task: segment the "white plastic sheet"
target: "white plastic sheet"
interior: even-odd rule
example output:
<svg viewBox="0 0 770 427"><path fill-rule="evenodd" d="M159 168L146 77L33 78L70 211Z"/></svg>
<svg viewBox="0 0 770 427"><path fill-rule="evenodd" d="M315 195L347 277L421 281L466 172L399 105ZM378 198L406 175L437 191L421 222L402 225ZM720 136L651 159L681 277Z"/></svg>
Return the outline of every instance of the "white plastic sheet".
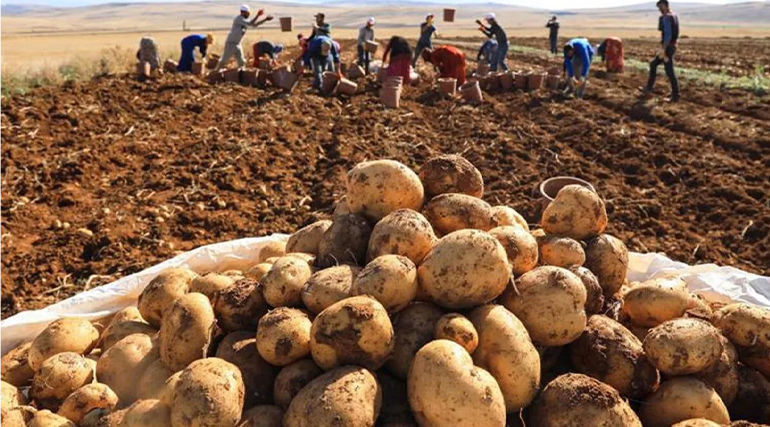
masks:
<svg viewBox="0 0 770 427"><path fill-rule="evenodd" d="M258 262L262 248L269 242L288 240L288 235L275 234L267 237L247 238L204 246L182 254L155 266L105 285L77 295L41 310L23 312L0 322L0 333L3 354L22 342L33 338L52 321L65 317L81 317L91 320L103 318L135 303L140 293L153 277L163 270L170 267L185 266L197 272L240 270L248 269ZM630 281L641 281L656 277L675 275L680 276L686 281L692 291L706 294L712 298L746 302L770 308L770 277L759 276L730 267L721 267L711 264L692 266L671 260L663 255L651 253L645 254L631 253L628 276Z"/></svg>

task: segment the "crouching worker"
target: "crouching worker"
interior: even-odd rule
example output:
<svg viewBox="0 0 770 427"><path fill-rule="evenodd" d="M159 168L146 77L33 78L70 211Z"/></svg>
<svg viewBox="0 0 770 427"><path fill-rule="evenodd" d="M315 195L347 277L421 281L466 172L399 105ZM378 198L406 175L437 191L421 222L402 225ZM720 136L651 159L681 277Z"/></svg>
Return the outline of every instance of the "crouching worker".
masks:
<svg viewBox="0 0 770 427"><path fill-rule="evenodd" d="M390 56L390 61L388 64L386 76L402 76L404 84L409 84L411 81L412 50L408 42L405 38L397 36L392 36L383 53L383 64L387 63Z"/></svg>
<svg viewBox="0 0 770 427"><path fill-rule="evenodd" d="M181 57L177 69L180 72L192 72L192 67L195 60L195 49L198 48L201 56L205 59L207 55L208 47L213 44L214 38L212 34L203 35L195 34L184 38L181 43Z"/></svg>
<svg viewBox="0 0 770 427"><path fill-rule="evenodd" d="M622 41L621 39L614 37L610 37L603 41L597 48L597 52L606 66L607 72L618 73L622 73L624 68L624 53Z"/></svg>
<svg viewBox="0 0 770 427"><path fill-rule="evenodd" d="M160 60L158 44L152 37L143 37L140 42L140 47L136 54L137 58L141 64L148 63L150 64L150 71L153 72L160 71Z"/></svg>
<svg viewBox="0 0 770 427"><path fill-rule="evenodd" d="M264 40L258 42L253 45L253 66L258 69L259 65L259 59L265 57L270 58L274 64L280 54L283 52L284 48L282 44L274 44L269 41Z"/></svg>
<svg viewBox="0 0 770 427"><path fill-rule="evenodd" d="M593 49L587 39L583 38L577 38L569 41L563 48L564 56L564 67L566 71L567 87L564 94L575 92L578 98L582 98L586 89L590 66L593 55Z"/></svg>
<svg viewBox="0 0 770 427"><path fill-rule="evenodd" d="M339 53L332 40L327 36L317 36L310 40L307 50L303 56L303 65L297 71L300 75L304 72L304 68L312 66L314 77L313 88L321 90L322 75L324 71L336 71L337 75L341 78L340 67L340 60Z"/></svg>
<svg viewBox="0 0 770 427"><path fill-rule="evenodd" d="M433 50L429 49L423 50L422 55L424 60L438 68L439 72L441 78L456 78L458 86L465 83L466 73L466 61L464 53L455 47L449 46L442 46Z"/></svg>

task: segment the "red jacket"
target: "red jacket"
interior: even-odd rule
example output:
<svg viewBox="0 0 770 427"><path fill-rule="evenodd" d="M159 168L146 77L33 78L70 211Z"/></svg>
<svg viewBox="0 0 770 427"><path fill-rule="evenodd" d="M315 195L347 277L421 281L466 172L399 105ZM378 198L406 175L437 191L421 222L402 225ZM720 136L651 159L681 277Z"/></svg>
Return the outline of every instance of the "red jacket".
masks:
<svg viewBox="0 0 770 427"><path fill-rule="evenodd" d="M435 49L431 56L431 63L438 67L441 78L456 78L458 86L465 83L466 71L466 61L464 53L455 47L449 46L442 46Z"/></svg>

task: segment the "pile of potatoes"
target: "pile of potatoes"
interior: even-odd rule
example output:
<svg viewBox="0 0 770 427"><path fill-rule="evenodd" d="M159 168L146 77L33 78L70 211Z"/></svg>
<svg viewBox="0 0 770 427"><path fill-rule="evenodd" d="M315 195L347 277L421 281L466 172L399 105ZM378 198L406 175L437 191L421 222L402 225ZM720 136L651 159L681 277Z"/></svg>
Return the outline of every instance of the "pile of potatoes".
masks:
<svg viewBox="0 0 770 427"><path fill-rule="evenodd" d="M349 172L345 197L337 203L333 216L300 228L285 242L272 242L254 256L259 262L246 271L195 272L177 267L159 273L142 292L136 304L99 323L70 317L52 323L32 341L20 345L2 358L2 422L4 427L373 427L564 427L674 427L748 426L770 422L770 310L741 303L719 306L691 293L680 277L663 277L636 284L627 281L628 252L623 242L605 232L608 220L604 202L595 192L580 186L565 186L545 209L536 230L510 206L493 206L483 200L484 184L480 172L462 156L439 156L422 165L419 176L402 163L386 160L363 162Z"/></svg>

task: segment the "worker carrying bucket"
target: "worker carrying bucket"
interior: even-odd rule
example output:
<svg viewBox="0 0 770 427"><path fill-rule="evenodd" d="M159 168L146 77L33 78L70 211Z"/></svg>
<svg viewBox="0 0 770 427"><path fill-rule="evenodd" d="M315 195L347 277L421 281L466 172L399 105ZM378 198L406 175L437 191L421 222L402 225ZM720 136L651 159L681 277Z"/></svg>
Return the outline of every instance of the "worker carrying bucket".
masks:
<svg viewBox="0 0 770 427"><path fill-rule="evenodd" d="M246 32L249 27L255 28L274 18L269 15L259 22L258 18L264 14L264 10L260 9L252 20L247 20L251 14L250 7L245 4L240 7L240 14L233 21L232 27L226 40L224 52L218 64L217 69L225 68L231 58L235 57L240 69L245 66L246 62L241 43Z"/></svg>
<svg viewBox="0 0 770 427"><path fill-rule="evenodd" d="M204 35L198 34L193 34L182 39L181 44L181 57L177 69L180 72L193 72L193 64L195 61L195 49L198 48L201 56L205 59L207 55L208 47L214 44L214 36L211 34Z"/></svg>
<svg viewBox="0 0 770 427"><path fill-rule="evenodd" d="M253 65L255 68L259 68L259 60L262 58L269 58L273 66L279 55L283 52L284 48L283 44L275 44L267 40L263 40L253 44Z"/></svg>
<svg viewBox="0 0 770 427"><path fill-rule="evenodd" d="M374 29L375 21L374 17L367 18L367 20L365 25L359 29L359 33L357 41L358 65L363 67L366 74L368 74L370 62L373 55L366 47L366 43L375 41Z"/></svg>
<svg viewBox="0 0 770 427"><path fill-rule="evenodd" d="M616 37L611 37L604 40L601 44L597 46L597 54L601 57L603 62L605 63L607 72L616 73L622 73L624 68L624 52L622 40Z"/></svg>

